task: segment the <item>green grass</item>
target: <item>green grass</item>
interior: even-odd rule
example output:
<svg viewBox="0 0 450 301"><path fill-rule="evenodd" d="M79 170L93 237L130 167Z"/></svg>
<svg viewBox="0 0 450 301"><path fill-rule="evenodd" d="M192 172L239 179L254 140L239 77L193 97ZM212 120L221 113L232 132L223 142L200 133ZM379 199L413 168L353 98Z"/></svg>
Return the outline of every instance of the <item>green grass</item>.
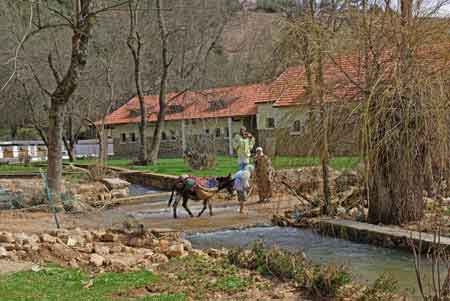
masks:
<svg viewBox="0 0 450 301"><path fill-rule="evenodd" d="M157 164L146 166L138 166L132 165L132 160L118 159L109 160L107 165L157 173L176 175L189 174L197 176L223 176L237 171L237 161L236 157L219 156L215 167L209 170L197 171L193 170L186 164L184 160L180 158L172 159L160 159ZM316 166L320 165L320 160L315 157L274 157L272 161L274 168L278 170L283 169L297 168L309 166ZM37 172L41 169L45 171L47 169L40 163L27 166L20 164L10 164L0 165L0 173L14 173ZM335 169L342 170L355 168L359 161L357 157L337 157L330 160L330 166ZM95 160L78 160L77 163L84 164L94 164Z"/></svg>
<svg viewBox="0 0 450 301"><path fill-rule="evenodd" d="M133 289L145 286L158 281L159 277L149 272L145 271L126 273L105 273L93 278L92 286L88 288L83 287L91 280L88 275L78 270L50 266L38 272L22 272L0 276L0 300L17 301L66 301L81 300L85 301L134 300L184 300L184 296L180 295L167 295L153 296L139 299L119 296L126 296L126 292Z"/></svg>
<svg viewBox="0 0 450 301"><path fill-rule="evenodd" d="M237 159L233 157L218 156L216 165L213 169L200 171L195 171L188 167L183 159L160 159L157 164L146 166L133 166L131 160L122 160L116 159L108 161L108 165L113 166L158 173L177 175L185 174L189 174L197 176L217 176L231 174L237 172ZM318 166L320 162L319 158L309 157L276 157L271 160L275 169L284 169L297 168L309 166ZM359 159L354 157L339 157L331 159L330 164L331 167L338 170L342 170L355 168L359 161ZM77 162L79 163L91 164L95 161L90 160L81 160Z"/></svg>
<svg viewBox="0 0 450 301"><path fill-rule="evenodd" d="M142 298L138 299L138 301L182 301L187 300L186 296L183 294L160 294L162 295L154 296L146 296Z"/></svg>
<svg viewBox="0 0 450 301"><path fill-rule="evenodd" d="M22 173L39 172L41 168L44 172L47 168L46 167L34 164L29 164L31 165L26 166L22 164L0 164L0 173Z"/></svg>

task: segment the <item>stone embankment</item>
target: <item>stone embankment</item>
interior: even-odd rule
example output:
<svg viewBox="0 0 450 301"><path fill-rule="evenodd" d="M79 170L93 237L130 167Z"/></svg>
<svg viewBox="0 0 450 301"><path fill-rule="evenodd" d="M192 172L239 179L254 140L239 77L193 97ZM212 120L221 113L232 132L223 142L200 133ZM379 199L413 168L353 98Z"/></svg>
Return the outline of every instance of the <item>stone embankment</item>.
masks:
<svg viewBox="0 0 450 301"><path fill-rule="evenodd" d="M152 270L160 264L165 263L172 257L184 257L190 254L202 255L206 253L193 249L189 241L182 239L179 233L168 230L146 230L140 229L133 231L111 229L90 231L82 230L77 228L72 230L63 229L50 231L39 234L0 232L0 259L16 262L22 261L43 264L51 262L68 267L79 268L93 272L110 271L120 272L143 269ZM212 256L218 255L222 251L210 250Z"/></svg>

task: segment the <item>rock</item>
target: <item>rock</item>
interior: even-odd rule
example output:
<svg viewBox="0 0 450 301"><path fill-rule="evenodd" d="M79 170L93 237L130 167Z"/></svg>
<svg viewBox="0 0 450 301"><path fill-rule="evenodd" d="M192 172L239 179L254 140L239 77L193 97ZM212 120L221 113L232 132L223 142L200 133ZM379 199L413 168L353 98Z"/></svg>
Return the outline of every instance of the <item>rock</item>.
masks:
<svg viewBox="0 0 450 301"><path fill-rule="evenodd" d="M70 235L67 240L67 246L71 247L75 247L77 246L81 247L85 245L85 240L82 236L76 235Z"/></svg>
<svg viewBox="0 0 450 301"><path fill-rule="evenodd" d="M144 258L148 258L147 259L152 257L152 255L153 257L155 253L154 252L150 250L146 250L144 254Z"/></svg>
<svg viewBox="0 0 450 301"><path fill-rule="evenodd" d="M43 233L41 236L41 240L42 242L51 243L55 243L56 241L56 237L50 235L46 233Z"/></svg>
<svg viewBox="0 0 450 301"><path fill-rule="evenodd" d="M12 243L16 240L14 240L14 236L11 233L5 232L4 233L0 233L0 243Z"/></svg>
<svg viewBox="0 0 450 301"><path fill-rule="evenodd" d="M228 253L224 250L220 250L212 248L211 248L206 251L208 255L214 258L223 257L221 256L226 256L227 254Z"/></svg>
<svg viewBox="0 0 450 301"><path fill-rule="evenodd" d="M69 233L70 232L66 229L55 229L50 231L47 233L53 236L57 237L64 240L66 239Z"/></svg>
<svg viewBox="0 0 450 301"><path fill-rule="evenodd" d="M94 252L94 247L93 243L86 243L85 245L81 247L77 247L76 250L80 252L86 253L90 253L89 254Z"/></svg>
<svg viewBox="0 0 450 301"><path fill-rule="evenodd" d="M355 207L355 208L350 209L349 212L348 212L351 217L356 220L356 217L358 213L358 208Z"/></svg>
<svg viewBox="0 0 450 301"><path fill-rule="evenodd" d="M89 262L95 266L97 267L101 267L105 263L105 259L104 257L94 253L94 254L91 255L90 258Z"/></svg>
<svg viewBox="0 0 450 301"><path fill-rule="evenodd" d="M86 242L92 242L93 240L93 236L91 232L89 231L85 231L83 235L84 239L85 237Z"/></svg>
<svg viewBox="0 0 450 301"><path fill-rule="evenodd" d="M69 261L78 256L78 253L72 249L63 244L56 243L51 246L51 250L55 256L58 256L56 257L66 260L64 261Z"/></svg>
<svg viewBox="0 0 450 301"><path fill-rule="evenodd" d="M182 244L177 244L170 246L165 254L170 257L185 257L187 254L185 250L184 249L184 245Z"/></svg>
<svg viewBox="0 0 450 301"><path fill-rule="evenodd" d="M123 272L127 271L128 268L127 263L123 258L111 258L111 267L113 271L118 272Z"/></svg>
<svg viewBox="0 0 450 301"><path fill-rule="evenodd" d="M138 248L143 248L147 243L148 242L144 239L146 238L138 237L131 237L128 242L127 245L131 247Z"/></svg>
<svg viewBox="0 0 450 301"><path fill-rule="evenodd" d="M337 216L342 217L344 217L346 214L346 209L344 207L340 206L339 205L336 209L336 212Z"/></svg>
<svg viewBox="0 0 450 301"><path fill-rule="evenodd" d="M40 242L40 239L38 235L34 234L30 236L29 237L29 243L31 244Z"/></svg>
<svg viewBox="0 0 450 301"><path fill-rule="evenodd" d="M16 252L18 253L16 253L19 258L21 259L25 259L27 256L27 252L22 250L18 251Z"/></svg>
<svg viewBox="0 0 450 301"><path fill-rule="evenodd" d="M194 249L193 249L190 251L191 255L204 257L209 255L206 254L206 253L200 250Z"/></svg>
<svg viewBox="0 0 450 301"><path fill-rule="evenodd" d="M339 192L343 192L350 189L353 186L357 186L359 181L359 177L357 173L354 171L344 171L343 173L338 176L337 177L335 181L336 185L336 190L339 194Z"/></svg>
<svg viewBox="0 0 450 301"><path fill-rule="evenodd" d="M126 181L119 178L104 178L100 180L102 181L101 182L105 184L108 189L111 190L127 188L130 184L130 183Z"/></svg>
<svg viewBox="0 0 450 301"><path fill-rule="evenodd" d="M10 243L11 244L2 244L2 247L8 251L12 251L16 250L16 246L14 244Z"/></svg>
<svg viewBox="0 0 450 301"><path fill-rule="evenodd" d="M9 253L8 252L5 248L0 246L0 258L4 258L9 257Z"/></svg>
<svg viewBox="0 0 450 301"><path fill-rule="evenodd" d="M110 248L106 247L108 246L103 246L96 244L94 247L94 252L97 254L104 256L108 255L110 252Z"/></svg>
<svg viewBox="0 0 450 301"><path fill-rule="evenodd" d="M122 189L116 189L111 191L111 194L112 198L124 198L129 196L129 192L128 188L124 188Z"/></svg>
<svg viewBox="0 0 450 301"><path fill-rule="evenodd" d="M76 269L79 268L79 265L76 259L74 258L69 262L69 266Z"/></svg>
<svg viewBox="0 0 450 301"><path fill-rule="evenodd" d="M101 234L100 241L103 242L114 242L118 241L118 235L110 232L107 232L102 235Z"/></svg>
<svg viewBox="0 0 450 301"><path fill-rule="evenodd" d="M26 244L24 243L29 243L30 239L29 236L24 233L19 233L15 234L15 239L16 243L20 244L21 245Z"/></svg>
<svg viewBox="0 0 450 301"><path fill-rule="evenodd" d="M106 232L102 230L98 230L100 231L92 231L93 240L97 241L101 241L102 237L106 234Z"/></svg>
<svg viewBox="0 0 450 301"><path fill-rule="evenodd" d="M123 246L121 245L117 245L113 246L110 250L110 253L115 254L115 253L119 253L123 252Z"/></svg>
<svg viewBox="0 0 450 301"><path fill-rule="evenodd" d="M184 249L187 251L189 251L189 252L193 250L191 242L185 239L183 239L179 241L184 245Z"/></svg>
<svg viewBox="0 0 450 301"><path fill-rule="evenodd" d="M167 256L163 254L159 253L157 253L152 256L151 256L150 260L154 263L160 264L167 263L169 260Z"/></svg>
<svg viewBox="0 0 450 301"><path fill-rule="evenodd" d="M159 248L162 253L166 253L168 251L169 247L169 241L164 239L161 239L159 242Z"/></svg>

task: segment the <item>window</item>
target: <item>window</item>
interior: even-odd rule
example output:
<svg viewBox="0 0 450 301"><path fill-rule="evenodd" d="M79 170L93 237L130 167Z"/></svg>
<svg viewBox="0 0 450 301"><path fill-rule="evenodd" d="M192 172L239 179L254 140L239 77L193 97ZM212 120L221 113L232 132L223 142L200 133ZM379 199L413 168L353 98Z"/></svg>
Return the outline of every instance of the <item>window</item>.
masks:
<svg viewBox="0 0 450 301"><path fill-rule="evenodd" d="M177 138L176 131L174 130L170 130L170 135L172 140L176 140Z"/></svg>
<svg viewBox="0 0 450 301"><path fill-rule="evenodd" d="M191 122L193 126L194 125L196 124L196 120L194 119L193 118Z"/></svg>
<svg viewBox="0 0 450 301"><path fill-rule="evenodd" d="M167 140L167 136L165 132L162 132L161 137L161 138L163 141Z"/></svg>
<svg viewBox="0 0 450 301"><path fill-rule="evenodd" d="M210 130L209 129L205 129L205 134L208 135L210 134Z"/></svg>
<svg viewBox="0 0 450 301"><path fill-rule="evenodd" d="M293 127L292 131L295 132L301 132L302 128L301 130L301 122L300 120L296 120L295 122L294 120Z"/></svg>
<svg viewBox="0 0 450 301"><path fill-rule="evenodd" d="M225 137L229 137L230 133L229 132L229 128L224 128L224 133Z"/></svg>
<svg viewBox="0 0 450 301"><path fill-rule="evenodd" d="M172 104L168 106L166 113L169 114L180 113L184 111L184 107L181 105L176 104Z"/></svg>
<svg viewBox="0 0 450 301"><path fill-rule="evenodd" d="M131 133L131 142L136 142L136 135L133 131L133 133Z"/></svg>
<svg viewBox="0 0 450 301"><path fill-rule="evenodd" d="M221 129L220 128L216 128L215 131L215 135L216 137L220 137L221 135Z"/></svg>
<svg viewBox="0 0 450 301"><path fill-rule="evenodd" d="M269 128L275 128L275 119L273 118L267 118L266 123L266 127Z"/></svg>
<svg viewBox="0 0 450 301"><path fill-rule="evenodd" d="M121 143L126 143L127 139L126 137L126 133L122 133L121 136Z"/></svg>

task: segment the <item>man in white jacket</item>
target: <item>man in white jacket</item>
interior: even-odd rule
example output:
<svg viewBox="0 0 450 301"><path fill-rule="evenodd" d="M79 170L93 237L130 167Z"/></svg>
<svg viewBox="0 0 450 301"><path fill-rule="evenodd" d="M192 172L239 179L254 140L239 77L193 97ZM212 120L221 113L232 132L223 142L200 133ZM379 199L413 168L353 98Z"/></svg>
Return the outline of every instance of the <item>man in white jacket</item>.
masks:
<svg viewBox="0 0 450 301"><path fill-rule="evenodd" d="M239 211L241 214L244 213L244 202L247 201L249 190L250 192L250 180L254 170L254 167L251 165L246 165L232 177L235 180L234 185L234 189L237 191L238 199L240 205L240 209Z"/></svg>

